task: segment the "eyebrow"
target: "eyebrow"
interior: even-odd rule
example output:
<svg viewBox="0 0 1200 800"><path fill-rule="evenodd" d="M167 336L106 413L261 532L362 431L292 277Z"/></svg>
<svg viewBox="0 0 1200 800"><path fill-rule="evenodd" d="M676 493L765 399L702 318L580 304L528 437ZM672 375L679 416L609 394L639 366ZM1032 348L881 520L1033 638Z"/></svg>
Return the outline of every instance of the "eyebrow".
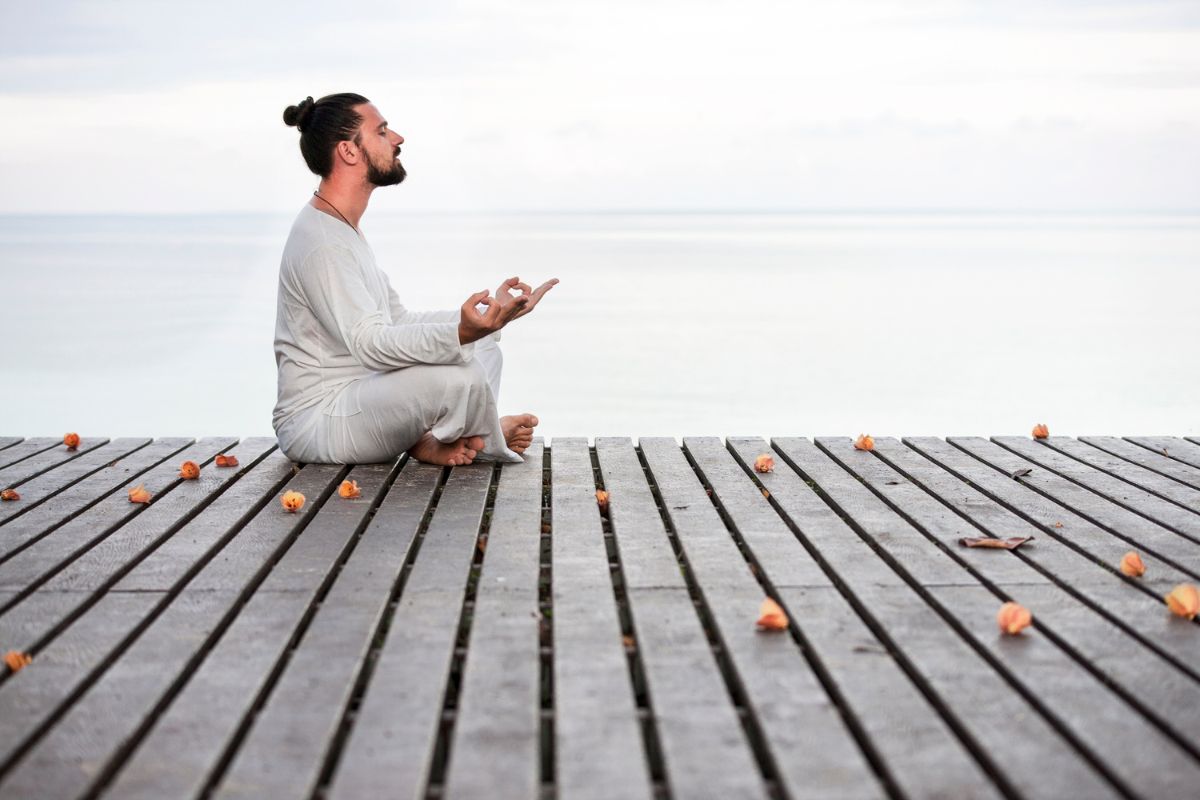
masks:
<svg viewBox="0 0 1200 800"><path fill-rule="evenodd" d="M388 124L386 120L382 122L381 122L379 126L378 125L379 129L383 129L387 127Z"/></svg>

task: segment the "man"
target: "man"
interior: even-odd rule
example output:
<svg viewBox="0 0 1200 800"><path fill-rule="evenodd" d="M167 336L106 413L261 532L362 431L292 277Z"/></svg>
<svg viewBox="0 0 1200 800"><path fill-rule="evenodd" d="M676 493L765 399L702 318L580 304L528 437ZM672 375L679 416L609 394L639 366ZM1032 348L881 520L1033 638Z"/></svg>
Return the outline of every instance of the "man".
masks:
<svg viewBox="0 0 1200 800"><path fill-rule="evenodd" d="M444 465L470 464L474 459L520 461L538 421L532 413L501 417L495 411L502 361L497 343L503 326L531 312L558 279L548 281L534 290L514 277L503 282L492 297L486 289L470 296L457 311L413 312L404 308L358 227L374 188L401 183L406 173L398 158L403 137L391 130L377 108L361 95L347 93L306 100L284 111L284 122L301 130L300 149L310 170L321 177L319 187L294 223L282 255L274 348L278 369L278 399L272 421L284 455L304 463L374 463L390 460L405 451L422 462Z"/></svg>

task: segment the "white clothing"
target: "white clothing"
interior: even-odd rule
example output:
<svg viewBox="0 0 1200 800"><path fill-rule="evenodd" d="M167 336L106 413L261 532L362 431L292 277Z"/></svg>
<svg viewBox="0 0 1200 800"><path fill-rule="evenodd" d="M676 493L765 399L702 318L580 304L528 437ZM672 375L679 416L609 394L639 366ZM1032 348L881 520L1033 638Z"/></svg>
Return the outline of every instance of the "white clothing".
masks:
<svg viewBox="0 0 1200 800"><path fill-rule="evenodd" d="M344 222L306 203L294 223L284 249L280 268L274 348L278 369L278 399L271 419L282 450L292 460L307 463L375 463L391 460L414 445L427 430L444 443L475 435L483 437L482 459L515 462L523 459L506 446L495 407L503 358L496 344L500 333L463 346L458 339L458 311L411 312L404 308L364 237Z"/></svg>

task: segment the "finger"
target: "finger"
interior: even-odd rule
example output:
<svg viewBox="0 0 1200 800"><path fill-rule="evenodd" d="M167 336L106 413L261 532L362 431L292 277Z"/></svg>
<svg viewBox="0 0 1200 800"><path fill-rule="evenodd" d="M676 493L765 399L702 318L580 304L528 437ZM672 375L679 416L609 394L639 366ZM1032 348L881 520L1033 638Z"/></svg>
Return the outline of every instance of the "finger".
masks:
<svg viewBox="0 0 1200 800"><path fill-rule="evenodd" d="M470 296L463 305L464 308L473 308L481 302L486 302L485 298L488 298L489 293L486 289Z"/></svg>
<svg viewBox="0 0 1200 800"><path fill-rule="evenodd" d="M559 282L558 279L552 279L540 285L534 293L535 296L539 299Z"/></svg>
<svg viewBox="0 0 1200 800"><path fill-rule="evenodd" d="M506 307L506 321L510 321L523 314L529 302L529 298L525 296L521 296L514 299L515 300Z"/></svg>
<svg viewBox="0 0 1200 800"><path fill-rule="evenodd" d="M532 291L530 285L520 282L516 284L513 287L521 290L523 294L528 294Z"/></svg>
<svg viewBox="0 0 1200 800"><path fill-rule="evenodd" d="M504 311L506 306L498 302L489 301L486 301L487 308L482 315L485 322L491 323L498 319Z"/></svg>

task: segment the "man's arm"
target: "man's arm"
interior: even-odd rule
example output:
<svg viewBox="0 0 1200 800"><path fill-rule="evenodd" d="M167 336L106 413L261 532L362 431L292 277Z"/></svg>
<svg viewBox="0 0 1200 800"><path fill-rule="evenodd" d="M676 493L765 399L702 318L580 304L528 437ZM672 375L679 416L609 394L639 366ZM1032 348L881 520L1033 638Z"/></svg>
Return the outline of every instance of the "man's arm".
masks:
<svg viewBox="0 0 1200 800"><path fill-rule="evenodd" d="M460 344L457 311L455 317L408 324L388 324L363 279L361 269L350 250L336 245L325 245L315 249L293 274L300 292L315 316L329 332L344 343L348 351L366 368L379 371L420 364L453 364L467 362L473 355L473 344Z"/></svg>
<svg viewBox="0 0 1200 800"><path fill-rule="evenodd" d="M391 285L385 274L389 298L389 304L392 316L393 324L402 325L437 322L435 323L450 322L458 323L461 313L460 309L429 311L409 311L402 304L397 293ZM491 335L494 341L500 341L502 331L497 331Z"/></svg>

